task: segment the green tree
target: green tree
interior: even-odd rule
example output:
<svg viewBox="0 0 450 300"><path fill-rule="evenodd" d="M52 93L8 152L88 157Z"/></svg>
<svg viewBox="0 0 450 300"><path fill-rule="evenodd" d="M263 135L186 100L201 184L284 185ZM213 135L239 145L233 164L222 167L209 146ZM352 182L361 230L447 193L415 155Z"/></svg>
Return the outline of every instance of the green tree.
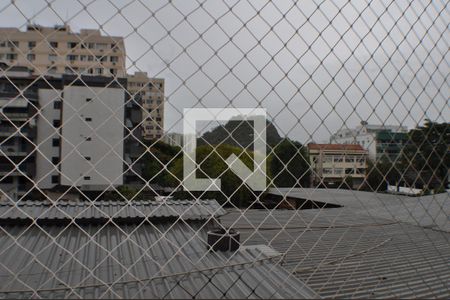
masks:
<svg viewBox="0 0 450 300"><path fill-rule="evenodd" d="M309 186L310 174L309 168L310 168L308 155L305 147L301 143L284 138L281 143L274 147L273 151L274 153L269 156L270 173L272 174L273 184L277 187L293 187L300 186L305 187Z"/></svg>
<svg viewBox="0 0 450 300"><path fill-rule="evenodd" d="M371 191L383 191L383 192L387 190L387 185L389 184L393 185L398 183L402 175L400 170L402 170L400 164L397 162L392 162L388 157L384 156L375 163L368 159L368 166L367 171L366 184L365 189Z"/></svg>
<svg viewBox="0 0 450 300"><path fill-rule="evenodd" d="M403 156L401 161L402 167L410 175L406 180L425 185L428 189L443 190L447 181L448 171L450 168L450 123L438 123L426 120L423 126L417 127L409 132L409 140L404 150Z"/></svg>
<svg viewBox="0 0 450 300"><path fill-rule="evenodd" d="M252 203L255 199L256 194L246 185L242 181L228 166L226 160L231 154L235 154L239 159L243 161L246 166L253 170L253 152L243 150L243 149L224 144L225 145L213 146L205 145L197 147L196 152L196 159L199 166L196 176L198 178L221 178L221 190L217 192L209 192L181 193L182 197L190 197L192 193L196 197L209 198L213 198L222 203L232 203L237 206L241 207L245 207ZM167 175L166 179L169 184L174 187L180 185L183 177L183 160L180 156L169 170L176 176Z"/></svg>
<svg viewBox="0 0 450 300"><path fill-rule="evenodd" d="M143 178L147 181L151 183L157 184L161 186L167 186L167 179L170 175L167 171L177 158L182 157L181 148L176 146L172 146L163 142L159 141L155 143L153 142L148 142L147 145L148 149L144 155L142 159L144 163L143 166Z"/></svg>

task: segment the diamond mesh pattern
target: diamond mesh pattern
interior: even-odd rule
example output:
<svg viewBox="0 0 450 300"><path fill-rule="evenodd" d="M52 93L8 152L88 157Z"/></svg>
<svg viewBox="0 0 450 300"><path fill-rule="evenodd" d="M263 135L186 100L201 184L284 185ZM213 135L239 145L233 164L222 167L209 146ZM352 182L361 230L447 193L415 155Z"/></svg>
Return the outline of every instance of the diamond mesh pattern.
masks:
<svg viewBox="0 0 450 300"><path fill-rule="evenodd" d="M450 117L448 3L444 1L227 1L56 0L20 1L0 0L0 212L0 277L0 297L62 297L167 298L194 297L235 298L308 297L309 288L322 297L449 297L450 289L448 282L449 232ZM196 177L222 179L221 191L190 191L183 180L183 109L188 108L266 108L267 191L254 191L229 168L225 160L233 153L250 168L255 155L253 141L252 122L213 120L198 125ZM273 252L247 250L224 254L206 250L207 230L233 228L240 231L240 246L268 245ZM30 199L46 203L39 216L24 208ZM153 201L153 215L144 213L147 199ZM216 199L219 205L210 207L199 199ZM205 217L201 205L211 214ZM24 215L12 217L18 211Z"/></svg>

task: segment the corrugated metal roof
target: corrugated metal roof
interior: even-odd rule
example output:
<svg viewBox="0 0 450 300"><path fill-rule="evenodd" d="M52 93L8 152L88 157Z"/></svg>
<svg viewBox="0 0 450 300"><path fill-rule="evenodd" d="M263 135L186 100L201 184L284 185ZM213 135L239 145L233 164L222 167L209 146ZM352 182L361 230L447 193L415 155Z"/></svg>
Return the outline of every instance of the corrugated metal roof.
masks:
<svg viewBox="0 0 450 300"><path fill-rule="evenodd" d="M23 221L37 220L43 223L56 220L68 220L75 219L88 222L94 220L109 220L110 218L127 220L147 218L151 219L168 218L180 218L185 220L196 219L210 219L212 216L217 217L224 214L225 210L214 200L199 200L195 201L187 200L168 200L160 202L156 201L144 201L138 200L129 202L121 201L87 201L81 202L60 200L55 202L45 201L27 201L0 203L0 222L8 224L14 221L18 222Z"/></svg>
<svg viewBox="0 0 450 300"><path fill-rule="evenodd" d="M232 226L241 232L241 239L247 245L263 243L286 255L283 266L295 274L299 278L323 297L330 298L450 298L450 233L412 225L388 218L382 218L356 212L351 208L338 208L299 210L263 210L231 211L220 219L227 226Z"/></svg>
<svg viewBox="0 0 450 300"><path fill-rule="evenodd" d="M416 197L359 191L335 189L291 188L273 188L268 192L274 195L285 196L322 202L336 204L350 209L354 212L363 215L400 221L419 226L428 227L450 232L450 192L440 194Z"/></svg>
<svg viewBox="0 0 450 300"><path fill-rule="evenodd" d="M258 248L245 248L232 254L228 252L208 252L205 242L207 229L213 225L197 221L190 221L189 225L179 222L175 224L168 222L156 224L124 224L119 227L109 224L105 226L94 225L46 226L5 226L1 228L9 234L0 233L0 298L28 298L32 297L57 298L190 298L308 298L317 296L313 291L283 268L271 262L281 258Z"/></svg>

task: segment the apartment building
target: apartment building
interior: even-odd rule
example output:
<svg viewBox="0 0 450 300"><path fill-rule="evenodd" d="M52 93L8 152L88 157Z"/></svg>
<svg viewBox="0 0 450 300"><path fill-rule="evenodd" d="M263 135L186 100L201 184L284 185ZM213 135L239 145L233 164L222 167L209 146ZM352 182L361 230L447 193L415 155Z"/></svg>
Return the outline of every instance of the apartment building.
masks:
<svg viewBox="0 0 450 300"><path fill-rule="evenodd" d="M34 75L45 74L78 74L126 77L125 61L125 49L123 37L103 36L99 30L83 29L78 33L72 31L68 25L45 27L37 25L28 25L24 32L16 28L0 28L0 60L12 66L24 66L30 68Z"/></svg>
<svg viewBox="0 0 450 300"><path fill-rule="evenodd" d="M311 168L312 172L311 176L312 186L318 186L323 185L329 187L337 187L345 181L349 184L351 184L351 188L360 188L363 182L367 172L367 161L368 151L364 149L361 145L355 144L319 144L309 143L308 148Z"/></svg>
<svg viewBox="0 0 450 300"><path fill-rule="evenodd" d="M124 78L120 84L111 78L105 77L83 77L81 81L74 76L65 75L51 89L39 88L38 92L39 96L40 114L37 124L38 128L37 143L38 152L37 159L37 176L38 186L45 190L57 185L66 186L77 186L84 190L103 190L124 184L124 159L125 97L125 91L121 88L121 84L127 84Z"/></svg>
<svg viewBox="0 0 450 300"><path fill-rule="evenodd" d="M158 78L149 78L146 72L136 72L132 75L128 75L128 90L132 96L139 100L142 106L142 137L147 140L159 139L163 136L164 126L164 79Z"/></svg>
<svg viewBox="0 0 450 300"><path fill-rule="evenodd" d="M40 78L25 70L19 75L15 66L14 73L6 72L6 76L0 76L0 191L4 194L20 196L34 189L47 190L59 186L77 186L80 190L102 191L126 183L131 163L128 160L130 148L124 147L128 140L139 139L138 121L132 122L129 117L140 113L140 106L130 106L126 92L122 87L126 85L126 78L120 79L102 76L83 76L81 79L73 75L51 76ZM140 171L141 165L134 165L132 175Z"/></svg>
<svg viewBox="0 0 450 300"><path fill-rule="evenodd" d="M341 129L331 136L330 143L345 144L356 144L361 145L364 149L368 150L369 158L374 161L380 160L384 157L392 161L396 160L400 154L402 149L406 143L408 139L407 133L408 129L403 126L381 125L373 125L363 121L360 125L353 129Z"/></svg>
<svg viewBox="0 0 450 300"><path fill-rule="evenodd" d="M34 88L29 88L27 82L18 79L13 86L10 82L4 80L0 80L0 190L5 194L11 195L14 199L23 195L34 186L30 178L34 178L36 167L36 154L34 150L34 145L36 141L36 116L38 96ZM16 67L11 69L15 76L28 76L28 69ZM5 64L0 64L0 72L5 68ZM17 90L21 88L22 94Z"/></svg>
<svg viewBox="0 0 450 300"><path fill-rule="evenodd" d="M102 35L100 30L86 29L81 29L79 33L71 31L70 27L66 25L47 27L36 25L28 25L25 31L15 28L0 28L0 61L12 66L28 67L34 75L77 74L95 76L115 76L119 78L128 77L128 88L129 94L137 99L142 107L141 121L139 120L143 138L148 140L161 138L163 134L164 114L164 79L158 78L149 78L147 73L143 72L127 75L125 63L126 55L123 37Z"/></svg>
<svg viewBox="0 0 450 300"><path fill-rule="evenodd" d="M30 114L37 108L37 113L16 121L26 123L20 128L27 134L34 134L29 146L21 147L28 150L17 153L13 165L19 164L23 170L29 170L28 174L18 171L4 173L9 168L0 168L6 177L1 179L0 187L4 183L9 190L19 187L23 194L30 189L24 184L26 175L36 181L36 189L50 189L62 185L76 185L85 190L99 190L121 184L142 184L142 156L145 151L143 140L160 139L163 135L164 109L164 79L150 77L143 71L127 76L125 65L125 45L122 37L103 36L100 31L83 29L79 33L71 32L69 25L50 27L30 25L24 31L14 28L0 28L0 81L13 93L5 94L1 106L5 106L5 111L12 111L14 105L23 105L13 110L24 110L21 115ZM0 140L1 145L11 151L13 145L9 133L18 134L12 125L7 126L5 122L0 122L1 134L7 141ZM0 163L9 164L4 152L0 152ZM27 161L20 161L18 154L26 155ZM14 147L20 147L20 140L16 138ZM20 96L21 88L28 90Z"/></svg>

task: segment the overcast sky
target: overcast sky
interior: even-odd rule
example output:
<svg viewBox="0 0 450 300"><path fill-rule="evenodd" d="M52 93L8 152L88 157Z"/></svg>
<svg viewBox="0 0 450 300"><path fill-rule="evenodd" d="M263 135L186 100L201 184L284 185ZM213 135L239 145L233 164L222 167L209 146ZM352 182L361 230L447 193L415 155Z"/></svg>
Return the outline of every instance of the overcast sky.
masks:
<svg viewBox="0 0 450 300"><path fill-rule="evenodd" d="M301 142L324 141L339 128L356 126L362 119L377 124L402 124L411 128L423 122L425 118L441 122L450 121L449 92L449 9L447 1L371 1L319 1L192 1L188 0L168 1L154 1L99 0L91 1L63 0L57 1L30 0L14 1L0 0L0 26L23 27L28 22L51 26L67 21L73 30L84 28L101 28L104 34L125 37L129 73L138 70L147 71L150 76L163 77L166 81L165 128L170 131L181 131L182 108L197 107L264 107L282 135L286 135Z"/></svg>

